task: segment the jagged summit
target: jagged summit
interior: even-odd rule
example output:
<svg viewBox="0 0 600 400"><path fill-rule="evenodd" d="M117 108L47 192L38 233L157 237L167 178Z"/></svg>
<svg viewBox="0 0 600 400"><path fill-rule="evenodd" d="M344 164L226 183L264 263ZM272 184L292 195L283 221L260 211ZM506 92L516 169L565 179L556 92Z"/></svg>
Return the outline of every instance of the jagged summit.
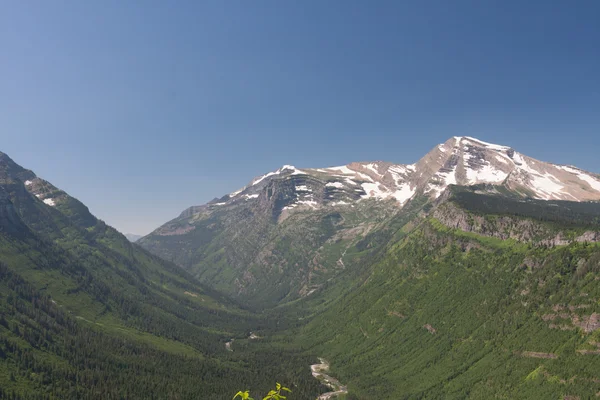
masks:
<svg viewBox="0 0 600 400"><path fill-rule="evenodd" d="M467 186L481 184L502 185L507 189L525 197L547 200L560 200L583 201L600 199L600 177L572 166L563 166L540 161L524 155L507 146L492 144L469 136L456 136L436 146L415 164L396 164L382 161L372 162L354 162L347 165L322 168L307 168L301 169L291 165L285 165L276 170L255 178L246 186L210 203L213 207L248 201L260 201L261 196L270 197L278 191L273 189L273 185L288 186L279 202L282 211L330 206L352 206L355 202L366 199L393 200L402 206L416 195L426 195L436 199L450 184Z"/></svg>
<svg viewBox="0 0 600 400"><path fill-rule="evenodd" d="M573 167L563 166L537 160L522 154L507 146L493 144L469 137L455 137L438 146L416 164L431 164L438 170L432 176L424 192L437 196L450 184L467 186L484 183L503 186L526 197L548 200L566 200L575 201L596 200L600 198L600 176Z"/></svg>

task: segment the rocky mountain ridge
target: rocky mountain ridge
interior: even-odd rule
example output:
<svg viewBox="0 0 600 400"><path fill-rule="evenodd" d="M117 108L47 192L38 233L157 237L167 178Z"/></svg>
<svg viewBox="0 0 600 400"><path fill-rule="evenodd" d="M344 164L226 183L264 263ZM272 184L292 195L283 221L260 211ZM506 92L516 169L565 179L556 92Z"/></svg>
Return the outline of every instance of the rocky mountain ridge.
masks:
<svg viewBox="0 0 600 400"><path fill-rule="evenodd" d="M300 169L288 164L277 170L255 178L245 187L200 206L191 207L137 242L148 250L183 267L208 284L224 292L247 298L256 297L276 303L312 293L342 271L350 260L349 249L354 249L370 235L381 235L381 230L397 215L404 215L424 204L440 198L452 187L476 185L484 193L498 193L520 199L565 200L577 201L600 200L600 178L596 175L568 166L561 166L536 160L521 154L506 146L495 145L467 137L455 137L435 147L424 157L414 164L394 164L387 162L356 162L345 166L310 169Z"/></svg>
<svg viewBox="0 0 600 400"><path fill-rule="evenodd" d="M185 211L182 216L216 208L251 201L260 202L275 193L270 189L274 183L289 181L289 185L275 200L279 209L274 213L285 215L296 209L315 209L321 207L352 206L358 201L367 199L394 200L400 207L416 196L422 194L435 199L450 185L470 186L483 183L501 185L518 194L535 199L581 201L600 200L600 176L574 167L543 162L524 155L507 146L496 145L469 137L454 137L435 147L415 164L395 164L388 162L354 162L344 166L300 169L290 165L285 165L277 170L255 178L246 186L205 205L192 207Z"/></svg>

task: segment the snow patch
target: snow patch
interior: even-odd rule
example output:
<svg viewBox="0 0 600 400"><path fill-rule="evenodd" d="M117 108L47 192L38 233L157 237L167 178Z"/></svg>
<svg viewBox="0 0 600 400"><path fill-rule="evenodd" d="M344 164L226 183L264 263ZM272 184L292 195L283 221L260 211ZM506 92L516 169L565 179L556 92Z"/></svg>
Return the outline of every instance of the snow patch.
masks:
<svg viewBox="0 0 600 400"><path fill-rule="evenodd" d="M434 197L438 197L444 190L447 186L452 185L457 185L456 176L456 165L451 171L447 172L438 172L435 176L440 182L435 182L428 185L426 189L425 193L434 192Z"/></svg>
<svg viewBox="0 0 600 400"><path fill-rule="evenodd" d="M338 171L344 174L355 174L356 172L350 169L346 166L340 166L338 167L331 167L327 169L329 170L333 170Z"/></svg>
<svg viewBox="0 0 600 400"><path fill-rule="evenodd" d="M334 202L330 203L331 206L346 205L350 204L344 201L336 201L338 202Z"/></svg>
<svg viewBox="0 0 600 400"><path fill-rule="evenodd" d="M406 170L414 170L414 166L412 165L396 165L389 167L389 169L388 170L393 173L400 174L404 174L408 171Z"/></svg>
<svg viewBox="0 0 600 400"><path fill-rule="evenodd" d="M510 147L498 145L482 141L478 139L471 137L465 136L464 139L466 139L472 142L476 142L483 145L488 148L499 151L504 151L510 149Z"/></svg>
<svg viewBox="0 0 600 400"><path fill-rule="evenodd" d="M414 194L417 188L413 189L412 190L408 184L405 185L403 185L395 192L392 195L396 200L402 204L403 204L411 198Z"/></svg>
<svg viewBox="0 0 600 400"><path fill-rule="evenodd" d="M455 185L457 184L456 175L456 165L451 171L444 173L438 173L439 178L444 180L442 181L444 181L443 185L446 186L451 185Z"/></svg>
<svg viewBox="0 0 600 400"><path fill-rule="evenodd" d="M554 194L566 194L562 191L564 187L557 178L552 175L548 173L542 175L531 173L530 175L531 179L531 183L533 187L537 194L541 195L545 200L550 200Z"/></svg>
<svg viewBox="0 0 600 400"><path fill-rule="evenodd" d="M388 170L395 182L397 186L403 185L411 172L415 170L414 165L396 165L389 168Z"/></svg>
<svg viewBox="0 0 600 400"><path fill-rule="evenodd" d="M577 175L579 179L580 179L586 182L595 190L600 191L600 180L596 179L591 176L584 173L581 173Z"/></svg>
<svg viewBox="0 0 600 400"><path fill-rule="evenodd" d="M360 172L356 172L356 173L359 177L371 182L375 182L374 181L370 176Z"/></svg>
<svg viewBox="0 0 600 400"><path fill-rule="evenodd" d="M561 169L576 175L579 175L582 171L579 170L573 167L569 166L556 165L557 168Z"/></svg>
<svg viewBox="0 0 600 400"><path fill-rule="evenodd" d="M315 209L318 204L316 201L310 200L298 200L297 202L289 205L282 208L282 210L290 210L296 208L296 207L305 205Z"/></svg>
<svg viewBox="0 0 600 400"><path fill-rule="evenodd" d="M372 171L379 176L381 176L377 168L377 164L371 163L365 165L366 168Z"/></svg>
<svg viewBox="0 0 600 400"><path fill-rule="evenodd" d="M236 196L242 192L245 188L245 187L241 189L233 192L228 195L232 198Z"/></svg>
<svg viewBox="0 0 600 400"><path fill-rule="evenodd" d="M32 181L28 180L27 180L24 182L25 186L28 186L32 184Z"/></svg>
<svg viewBox="0 0 600 400"><path fill-rule="evenodd" d="M429 194L431 192L435 193L433 195L434 198L438 198L445 188L432 183L427 186L425 191L424 192L425 194Z"/></svg>
<svg viewBox="0 0 600 400"><path fill-rule="evenodd" d="M56 205L54 201L55 200L51 198L47 198L43 200L44 203L50 206L54 206Z"/></svg>
<svg viewBox="0 0 600 400"><path fill-rule="evenodd" d="M576 175L579 179L584 181L588 183L592 188L593 189L597 191L600 191L600 180L597 179L587 174L580 170L567 166L556 166L559 168L566 171Z"/></svg>
<svg viewBox="0 0 600 400"><path fill-rule="evenodd" d="M243 196L247 199L254 199L259 197L259 194L247 194Z"/></svg>
<svg viewBox="0 0 600 400"><path fill-rule="evenodd" d="M507 173L495 168L490 164L486 160L486 164L477 170L473 168L468 168L466 172L467 172L467 177L469 184L473 184L482 182L489 183L500 183L505 180L509 173Z"/></svg>
<svg viewBox="0 0 600 400"><path fill-rule="evenodd" d="M326 184L326 188L327 187L344 188L346 186L343 183L339 182L329 182Z"/></svg>
<svg viewBox="0 0 600 400"><path fill-rule="evenodd" d="M513 160L516 164L521 165L525 164L526 165L525 161L521 156L519 153L515 152L513 155Z"/></svg>
<svg viewBox="0 0 600 400"><path fill-rule="evenodd" d="M388 191L387 190L383 190L381 189L381 185L378 183L364 183L361 185L366 194L360 197L365 198L372 198L370 197L379 198L385 198L389 196L390 195Z"/></svg>
<svg viewBox="0 0 600 400"><path fill-rule="evenodd" d="M278 175L285 171L292 171L291 175L306 175L306 173L302 171L291 165L285 165L276 171L267 173L259 178L255 179L251 184L251 185L255 185L259 183L265 179L266 178L271 176Z"/></svg>
<svg viewBox="0 0 600 400"><path fill-rule="evenodd" d="M309 188L305 185L297 185L299 186L295 186L295 190L298 191L303 191L312 192L312 189Z"/></svg>
<svg viewBox="0 0 600 400"><path fill-rule="evenodd" d="M541 199L550 200L555 195L567 195L569 194L563 191L564 187L558 178L547 172L542 174L528 165L523 158L519 157L522 164L520 167L521 170L527 172L530 179L530 184L532 188Z"/></svg>
<svg viewBox="0 0 600 400"><path fill-rule="evenodd" d="M292 173L291 175L307 175L306 173L298 169L295 169Z"/></svg>
<svg viewBox="0 0 600 400"><path fill-rule="evenodd" d="M279 169L278 171L272 172L270 172L255 180L251 183L251 185L255 185L259 183L268 177L275 175L277 175L280 173Z"/></svg>
<svg viewBox="0 0 600 400"><path fill-rule="evenodd" d="M308 206L314 209L316 209L318 205L319 204L310 197L307 198L309 199L303 200L297 200L296 202L282 208L282 210L290 210L300 206ZM311 196L310 194L307 196Z"/></svg>
<svg viewBox="0 0 600 400"><path fill-rule="evenodd" d="M508 164L508 161L503 157L498 155L494 158L498 161L504 164Z"/></svg>
<svg viewBox="0 0 600 400"><path fill-rule="evenodd" d="M292 171L291 175L306 175L306 173L292 165L285 165L279 169L278 172L288 171Z"/></svg>
<svg viewBox="0 0 600 400"><path fill-rule="evenodd" d="M317 208L315 207L319 204L316 201L312 200L299 200L298 199L297 204L308 205L312 207L313 208Z"/></svg>

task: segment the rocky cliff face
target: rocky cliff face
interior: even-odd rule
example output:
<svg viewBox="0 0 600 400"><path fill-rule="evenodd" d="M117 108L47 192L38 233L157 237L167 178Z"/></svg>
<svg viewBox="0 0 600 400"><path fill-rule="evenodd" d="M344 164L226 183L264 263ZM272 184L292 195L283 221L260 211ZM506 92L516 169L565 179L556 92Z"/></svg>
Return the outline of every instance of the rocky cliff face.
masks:
<svg viewBox="0 0 600 400"><path fill-rule="evenodd" d="M455 137L437 146L415 164L408 165L385 162L355 162L346 166L309 169L301 169L288 165L254 179L244 188L201 206L193 206L183 212L179 218L183 219L210 214L224 210L235 210L240 207L260 210L259 214L277 220L284 219L294 211L328 208L352 207L365 200L391 200L399 209L410 200L422 194L435 199L450 185L466 186L484 184L501 186L519 196L548 200L560 200L579 201L600 200L600 176L569 166L562 166L539 161L521 154L509 147L491 144L467 137ZM153 235L168 235L184 233L175 220L156 230ZM177 226L173 232L169 226ZM247 207L252 203L257 207Z"/></svg>
<svg viewBox="0 0 600 400"><path fill-rule="evenodd" d="M493 237L504 240L511 239L523 242L527 242L550 246L566 245L574 241L591 243L600 241L600 230L588 230L581 232L569 232L568 230L556 228L537 220L512 216L487 216L470 213L451 202L443 202L431 212L431 216L449 228L478 234L484 236Z"/></svg>
<svg viewBox="0 0 600 400"><path fill-rule="evenodd" d="M600 176L569 166L562 166L540 161L519 153L510 147L491 144L470 137L454 137L435 148L416 164L416 171L420 171L416 182L424 186L424 191L436 197L450 184L467 186L485 183L503 186L525 197L547 200L587 201L600 199Z"/></svg>
<svg viewBox="0 0 600 400"><path fill-rule="evenodd" d="M435 199L450 185L470 186L484 183L501 186L521 196L546 200L560 200L579 201L600 200L600 176L569 166L562 166L540 161L521 154L509 147L491 144L469 137L454 137L435 147L415 164L395 164L387 162L355 162L345 166L301 169L288 165L254 179L247 186L208 204L217 207L228 206L250 201L262 203L274 200L272 213L274 217L284 216L293 210L348 206L367 199L394 200L399 208L416 196L424 194ZM185 210L188 214L204 210L201 206Z"/></svg>

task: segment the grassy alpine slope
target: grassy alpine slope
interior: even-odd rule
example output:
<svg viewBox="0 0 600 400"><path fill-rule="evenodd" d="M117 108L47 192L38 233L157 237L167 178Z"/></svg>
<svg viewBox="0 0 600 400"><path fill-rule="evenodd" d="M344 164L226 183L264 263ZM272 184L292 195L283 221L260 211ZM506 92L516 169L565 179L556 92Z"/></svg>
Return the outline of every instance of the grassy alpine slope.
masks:
<svg viewBox="0 0 600 400"><path fill-rule="evenodd" d="M203 285L179 268L128 242L124 236L91 215L83 204L13 162L7 155L0 155L0 398L204 398L229 399L239 387L266 391L276 378L288 383L301 396L316 396L320 386L311 377L308 366L311 359L292 350L265 347L260 353L225 350L225 342L234 337L246 337L251 330L266 329L275 323L244 310L232 301Z"/></svg>
<svg viewBox="0 0 600 400"><path fill-rule="evenodd" d="M332 374L349 386L349 398L368 399L435 398L509 399L594 398L600 393L600 245L576 240L590 230L600 230L598 222L599 204L560 202L550 206L544 202L501 199L502 209L497 208L498 198L468 189L452 188L452 195L431 206L389 238L388 242L370 253L373 264L360 263L347 272L346 290L324 291L314 298L285 307L287 315L295 314L310 321L293 332L302 347L331 361ZM474 225L456 229L449 218L442 222L434 216L443 216L450 209L458 222L464 217ZM548 239L555 240L557 236L571 238L565 245L548 244ZM512 232L513 238L502 239L492 236L498 232ZM556 218L545 212L544 207L560 208Z"/></svg>

